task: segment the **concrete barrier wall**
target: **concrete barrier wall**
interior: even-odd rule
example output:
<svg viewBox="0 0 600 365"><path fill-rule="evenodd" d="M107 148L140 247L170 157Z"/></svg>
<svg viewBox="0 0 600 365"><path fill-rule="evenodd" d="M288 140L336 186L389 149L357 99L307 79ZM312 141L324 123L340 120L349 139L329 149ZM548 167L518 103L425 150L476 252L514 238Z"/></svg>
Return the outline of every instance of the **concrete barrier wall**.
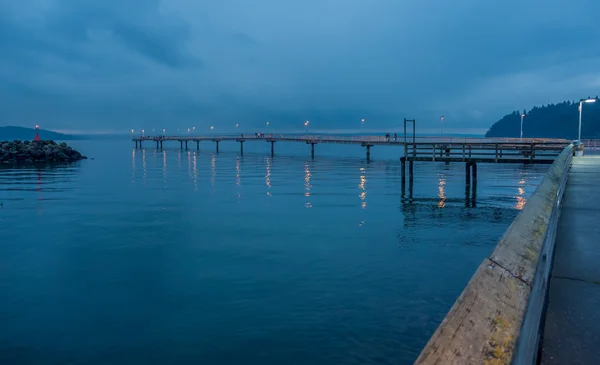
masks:
<svg viewBox="0 0 600 365"><path fill-rule="evenodd" d="M546 175L521 212L509 227L490 256L482 262L464 290L425 347L415 363L421 365L444 364L486 364L491 365L510 364L513 358L533 285L542 262L552 259L541 254L548 236L553 244L555 227L557 219L557 207L561 199L570 165L573 146L569 145L557 158ZM541 317L541 312L532 315ZM540 273L540 277L548 273Z"/></svg>

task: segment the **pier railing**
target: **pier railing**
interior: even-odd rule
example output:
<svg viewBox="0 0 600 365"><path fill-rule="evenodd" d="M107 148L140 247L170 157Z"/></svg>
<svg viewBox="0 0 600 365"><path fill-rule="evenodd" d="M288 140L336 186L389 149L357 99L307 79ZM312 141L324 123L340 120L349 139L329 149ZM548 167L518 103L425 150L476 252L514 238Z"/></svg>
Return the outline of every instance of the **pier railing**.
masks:
<svg viewBox="0 0 600 365"><path fill-rule="evenodd" d="M420 365L447 364L463 365L470 364L536 364L547 298L559 209L565 188L573 154L573 145L568 145L555 160L548 173L520 213L507 230L490 256L483 261L416 361Z"/></svg>

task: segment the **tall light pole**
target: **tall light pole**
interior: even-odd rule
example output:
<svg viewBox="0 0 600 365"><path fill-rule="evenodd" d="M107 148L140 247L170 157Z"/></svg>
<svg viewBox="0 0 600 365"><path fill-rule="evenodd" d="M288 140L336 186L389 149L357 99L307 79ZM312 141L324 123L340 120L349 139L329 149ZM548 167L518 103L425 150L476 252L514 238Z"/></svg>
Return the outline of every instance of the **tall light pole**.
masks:
<svg viewBox="0 0 600 365"><path fill-rule="evenodd" d="M522 142L523 136L523 123L525 115L525 113L522 113L521 115L520 132L520 139Z"/></svg>
<svg viewBox="0 0 600 365"><path fill-rule="evenodd" d="M362 120L361 118L361 130L363 128L365 121L364 117Z"/></svg>
<svg viewBox="0 0 600 365"><path fill-rule="evenodd" d="M306 132L308 133L309 123L308 119L304 124L305 128L306 128Z"/></svg>
<svg viewBox="0 0 600 365"><path fill-rule="evenodd" d="M195 135L195 132L196 128L194 125L192 128L192 134Z"/></svg>
<svg viewBox="0 0 600 365"><path fill-rule="evenodd" d="M582 109L583 103L592 103L597 101L599 97L593 98L588 97L587 99L581 99L579 105L579 120L578 137L578 141L581 141L581 136L582 118Z"/></svg>
<svg viewBox="0 0 600 365"><path fill-rule="evenodd" d="M443 123L445 116L441 116L440 118L441 124L441 134L443 137Z"/></svg>
<svg viewBox="0 0 600 365"><path fill-rule="evenodd" d="M144 138L144 129L142 129L141 132L142 138Z"/></svg>
<svg viewBox="0 0 600 365"><path fill-rule="evenodd" d="M166 129L164 128L163 127L162 132L163 137L165 137L166 133Z"/></svg>

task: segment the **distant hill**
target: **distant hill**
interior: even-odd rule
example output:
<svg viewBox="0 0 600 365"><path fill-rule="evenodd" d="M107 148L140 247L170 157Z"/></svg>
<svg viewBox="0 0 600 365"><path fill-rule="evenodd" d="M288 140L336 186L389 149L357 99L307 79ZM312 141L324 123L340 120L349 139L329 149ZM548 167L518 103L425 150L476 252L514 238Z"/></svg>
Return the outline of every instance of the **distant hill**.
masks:
<svg viewBox="0 0 600 365"><path fill-rule="evenodd" d="M120 139L129 138L129 135L107 135L109 134L98 135L92 134L88 135L78 134L65 134L47 130L39 129L40 139L47 140L79 140L102 139ZM33 140L36 133L35 129L15 126L8 126L4 127L0 127L0 141L9 140Z"/></svg>
<svg viewBox="0 0 600 365"><path fill-rule="evenodd" d="M535 107L529 111L524 111L523 134L524 138L556 138L577 139L579 115L578 108L579 102L566 101L561 103L548 105L539 107ZM486 134L485 137L519 137L520 133L521 111L514 111L493 124ZM600 102L593 103L584 103L582 118L582 139L593 138L600 138Z"/></svg>
<svg viewBox="0 0 600 365"><path fill-rule="evenodd" d="M11 126L5 127L0 127L0 140L17 140L15 139L24 140L33 140L36 133L35 129L30 128ZM69 140L78 139L71 135L59 133L51 131L40 129L39 132L41 139L46 140Z"/></svg>

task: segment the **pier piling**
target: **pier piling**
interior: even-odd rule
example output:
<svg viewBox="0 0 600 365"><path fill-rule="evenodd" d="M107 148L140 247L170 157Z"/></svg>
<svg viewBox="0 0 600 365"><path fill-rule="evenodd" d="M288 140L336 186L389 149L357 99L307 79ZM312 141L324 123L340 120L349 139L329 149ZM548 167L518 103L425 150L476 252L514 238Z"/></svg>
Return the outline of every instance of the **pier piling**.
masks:
<svg viewBox="0 0 600 365"><path fill-rule="evenodd" d="M368 144L366 146L366 157L367 161L370 161L371 153L371 149L370 151L371 146L372 145Z"/></svg>
<svg viewBox="0 0 600 365"><path fill-rule="evenodd" d="M183 149L183 141L180 140L180 149Z"/></svg>
<svg viewBox="0 0 600 365"><path fill-rule="evenodd" d="M240 140L240 154L243 155L244 151L244 140Z"/></svg>
<svg viewBox="0 0 600 365"><path fill-rule="evenodd" d="M216 145L216 153L219 153L219 141L217 140L215 141Z"/></svg>
<svg viewBox="0 0 600 365"><path fill-rule="evenodd" d="M185 144L186 151L188 148L188 142L186 139Z"/></svg>
<svg viewBox="0 0 600 365"><path fill-rule="evenodd" d="M409 161L409 184L412 185L413 177L413 160Z"/></svg>
<svg viewBox="0 0 600 365"><path fill-rule="evenodd" d="M271 145L271 156L274 156L274 147L275 141L272 140L270 141Z"/></svg>
<svg viewBox="0 0 600 365"><path fill-rule="evenodd" d="M197 150L199 150L199 145L200 141L196 141L197 146Z"/></svg>
<svg viewBox="0 0 600 365"><path fill-rule="evenodd" d="M466 186L470 186L471 184L471 166L471 162L466 162L465 166L466 182Z"/></svg>
<svg viewBox="0 0 600 365"><path fill-rule="evenodd" d="M315 157L315 143L311 143L311 158L314 159Z"/></svg>
<svg viewBox="0 0 600 365"><path fill-rule="evenodd" d="M403 183L405 182L406 172L406 159L407 158L403 157L401 159L400 157L401 165L401 179Z"/></svg>

